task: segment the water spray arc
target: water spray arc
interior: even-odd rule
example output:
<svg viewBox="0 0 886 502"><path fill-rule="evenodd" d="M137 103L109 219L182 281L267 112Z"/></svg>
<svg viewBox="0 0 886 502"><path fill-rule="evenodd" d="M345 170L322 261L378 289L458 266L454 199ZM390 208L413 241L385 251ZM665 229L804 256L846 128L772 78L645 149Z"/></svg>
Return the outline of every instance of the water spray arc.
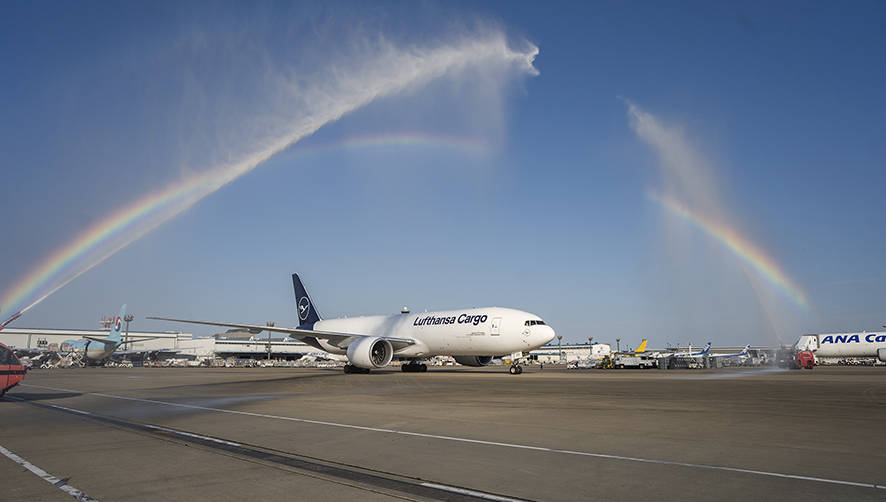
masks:
<svg viewBox="0 0 886 502"><path fill-rule="evenodd" d="M231 161L185 177L161 190L145 195L93 225L45 259L7 290L0 301L0 318L27 311L61 288L158 227L179 215L204 198L249 172L280 152L326 125L378 99L421 86L435 79L473 69L499 68L512 74L534 75L538 73L532 64L539 49L527 43L522 50L513 49L501 32L486 36L467 37L445 46L429 49L384 47L377 60L364 61L350 76L338 69L334 72L336 80L322 89L322 107L308 110L301 119L288 125L279 135L263 139L257 149L236 157ZM421 141L413 136L402 141Z"/></svg>

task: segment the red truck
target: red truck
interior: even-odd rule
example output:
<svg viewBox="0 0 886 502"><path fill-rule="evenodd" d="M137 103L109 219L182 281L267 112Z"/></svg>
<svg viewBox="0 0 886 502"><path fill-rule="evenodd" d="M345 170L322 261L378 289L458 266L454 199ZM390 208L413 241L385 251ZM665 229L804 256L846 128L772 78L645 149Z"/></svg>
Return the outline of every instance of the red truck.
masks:
<svg viewBox="0 0 886 502"><path fill-rule="evenodd" d="M780 367L793 369L812 369L815 364L815 358L813 352L808 350L804 350L798 351L791 348L783 347L778 353L777 360Z"/></svg>
<svg viewBox="0 0 886 502"><path fill-rule="evenodd" d="M797 369L803 369L801 368L811 369L814 367L815 361L814 355L812 351L805 350L803 351L797 351L794 362L794 367Z"/></svg>
<svg viewBox="0 0 886 502"><path fill-rule="evenodd" d="M25 369L21 362L10 348L0 342L0 398L4 395L6 391L21 382L25 374Z"/></svg>

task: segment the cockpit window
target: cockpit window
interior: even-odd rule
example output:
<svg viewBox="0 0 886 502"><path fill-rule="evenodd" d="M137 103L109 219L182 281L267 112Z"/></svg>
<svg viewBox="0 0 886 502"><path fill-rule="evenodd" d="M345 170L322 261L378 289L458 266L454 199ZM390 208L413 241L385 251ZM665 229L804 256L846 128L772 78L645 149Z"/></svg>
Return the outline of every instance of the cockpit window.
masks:
<svg viewBox="0 0 886 502"><path fill-rule="evenodd" d="M541 320L526 320L524 324L525 326L544 325L546 324Z"/></svg>

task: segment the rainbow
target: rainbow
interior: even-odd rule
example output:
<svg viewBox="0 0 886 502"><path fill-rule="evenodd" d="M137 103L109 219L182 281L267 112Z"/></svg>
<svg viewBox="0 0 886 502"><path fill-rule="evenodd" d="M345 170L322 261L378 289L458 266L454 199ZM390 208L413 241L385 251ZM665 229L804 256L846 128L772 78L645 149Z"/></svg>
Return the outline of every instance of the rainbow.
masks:
<svg viewBox="0 0 886 502"><path fill-rule="evenodd" d="M234 164L191 175L163 189L146 195L95 223L37 265L5 294L0 302L0 319L25 312L74 280L159 226L180 214L204 198L257 166L288 145L281 144ZM399 134L348 137L338 142L300 149L295 155L310 155L343 148L353 149L376 147L433 147L455 149L471 152L482 152L489 149L489 145L482 141L465 138L405 133Z"/></svg>
<svg viewBox="0 0 886 502"><path fill-rule="evenodd" d="M733 229L693 211L687 206L672 196L663 196L649 191L647 195L650 200L659 204L666 209L720 242L735 255L756 271L768 282L774 286L796 305L804 309L808 309L808 304L805 293L787 277L775 261Z"/></svg>

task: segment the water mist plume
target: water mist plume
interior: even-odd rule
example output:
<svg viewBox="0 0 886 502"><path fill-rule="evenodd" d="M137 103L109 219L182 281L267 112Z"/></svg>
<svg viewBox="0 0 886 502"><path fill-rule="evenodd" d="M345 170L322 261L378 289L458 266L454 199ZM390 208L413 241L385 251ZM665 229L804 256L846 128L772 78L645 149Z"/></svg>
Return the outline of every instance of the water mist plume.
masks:
<svg viewBox="0 0 886 502"><path fill-rule="evenodd" d="M126 206L119 208L44 259L6 291L0 303L0 319L16 312L24 313L75 279L158 227L179 215L204 198L249 172L278 153L324 126L381 98L418 88L440 77L471 78L470 72L495 72L499 78L538 75L532 63L539 49L525 41L520 50L512 48L501 32L486 35L462 36L454 42L437 47L424 48L415 46L401 47L383 41L374 43L373 57L362 57L347 65L333 65L323 73L325 77L319 84L308 86L294 78L276 83L283 93L289 92L303 107L295 120L277 118L250 142L240 152L223 152L230 160L189 174L161 189L145 195Z"/></svg>

